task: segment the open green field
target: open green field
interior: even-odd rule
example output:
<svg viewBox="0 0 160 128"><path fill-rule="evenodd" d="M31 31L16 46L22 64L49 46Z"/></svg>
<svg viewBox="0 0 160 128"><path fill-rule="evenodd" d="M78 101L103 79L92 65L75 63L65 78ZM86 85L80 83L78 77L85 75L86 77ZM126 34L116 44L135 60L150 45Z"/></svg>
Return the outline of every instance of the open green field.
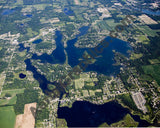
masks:
<svg viewBox="0 0 160 128"><path fill-rule="evenodd" d="M107 21L106 19L106 23L112 28L116 28L114 27L120 23L117 23L113 20L115 19L108 19Z"/></svg>
<svg viewBox="0 0 160 128"><path fill-rule="evenodd" d="M95 91L91 90L89 90L90 97L91 96L95 96Z"/></svg>
<svg viewBox="0 0 160 128"><path fill-rule="evenodd" d="M150 65L142 66L143 70L144 70L145 74L149 74L156 80L159 85L160 85L160 65L156 64L158 65Z"/></svg>
<svg viewBox="0 0 160 128"><path fill-rule="evenodd" d="M139 53L141 54L137 54L133 53L133 55L132 53L130 59L133 60L141 58L143 55L144 54Z"/></svg>
<svg viewBox="0 0 160 128"><path fill-rule="evenodd" d="M16 94L24 93L24 89L16 89L12 90L4 90L1 95L0 97L3 98L1 97L5 97L6 92L7 93L11 94L11 98L5 99L0 99L0 105L11 105L16 104L17 97Z"/></svg>
<svg viewBox="0 0 160 128"><path fill-rule="evenodd" d="M153 30L148 27L149 26L144 25L142 26L138 26L139 28L143 33L148 35L149 36L153 37L158 36L156 32L156 31Z"/></svg>
<svg viewBox="0 0 160 128"><path fill-rule="evenodd" d="M83 96L86 96L84 97L89 96L88 91L89 90L82 90L83 94Z"/></svg>
<svg viewBox="0 0 160 128"><path fill-rule="evenodd" d="M15 120L16 116L14 111L13 106L9 106L5 107L0 107L0 128L14 128Z"/></svg>
<svg viewBox="0 0 160 128"><path fill-rule="evenodd" d="M138 39L141 43L145 44L149 44L149 39L144 35L140 35L139 37L138 35Z"/></svg>
<svg viewBox="0 0 160 128"><path fill-rule="evenodd" d="M75 80L75 89L78 89L83 87L84 85L84 80L82 79L79 79Z"/></svg>
<svg viewBox="0 0 160 128"><path fill-rule="evenodd" d="M151 59L148 61L152 64L156 64L160 63L160 61L157 59Z"/></svg>

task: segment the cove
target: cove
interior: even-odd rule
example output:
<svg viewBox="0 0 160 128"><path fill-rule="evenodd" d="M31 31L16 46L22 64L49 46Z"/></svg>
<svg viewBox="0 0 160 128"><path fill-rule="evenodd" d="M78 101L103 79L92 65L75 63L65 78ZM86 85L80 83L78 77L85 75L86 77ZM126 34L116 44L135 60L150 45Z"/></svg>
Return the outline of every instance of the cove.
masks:
<svg viewBox="0 0 160 128"><path fill-rule="evenodd" d="M40 75L42 74L38 73L37 69L33 66L32 67L31 60L29 59L27 59L24 61L27 66L26 65L26 70L29 71L31 71L33 73L33 77L39 82L40 87L44 93L45 91L46 89L47 91L47 85L52 83L46 79L44 75Z"/></svg>
<svg viewBox="0 0 160 128"><path fill-rule="evenodd" d="M133 119L139 123L138 127L144 127L152 125L147 122L148 121L142 120L138 117L140 116L135 116L130 113L129 109L122 107L119 103L115 101L111 101L102 105L99 105L93 104L87 101L77 101L73 103L72 108L64 107L58 107L58 112L57 110L58 118L64 118L67 122L67 126L70 127L97 127L103 123L105 122L109 125L110 125L123 119L126 115L126 114L130 114Z"/></svg>
<svg viewBox="0 0 160 128"><path fill-rule="evenodd" d="M17 49L21 52L25 50L26 49L27 49L27 53L28 51L29 53L30 47L24 47L24 44L20 43L19 45L19 49Z"/></svg>
<svg viewBox="0 0 160 128"><path fill-rule="evenodd" d="M62 40L62 33L61 35L60 31L56 31L56 40L55 38L56 44L56 49L49 55L45 53L40 56L36 55L38 54L33 54L32 59L36 59L34 60L40 59L41 61L41 63L45 63L47 62L53 64L58 64L56 63L60 64L64 64L64 63L66 59L66 57L64 51L64 47L61 40Z"/></svg>
<svg viewBox="0 0 160 128"><path fill-rule="evenodd" d="M59 83L55 81L56 82L51 82L47 80L47 79L43 74L42 76L39 72L38 74L37 68L33 66L30 59L27 59L24 61L27 66L26 65L26 70L29 71L31 71L33 73L33 77L39 82L39 85L43 92L44 93L47 95L48 95L48 92L53 93L52 91L57 91L55 92L59 93L58 97L57 96L56 94L55 97L56 98L59 98L61 99L63 95L64 94L66 93L64 88L62 86L61 87ZM53 90L49 90L48 88L48 84L54 85L55 87L55 89Z"/></svg>

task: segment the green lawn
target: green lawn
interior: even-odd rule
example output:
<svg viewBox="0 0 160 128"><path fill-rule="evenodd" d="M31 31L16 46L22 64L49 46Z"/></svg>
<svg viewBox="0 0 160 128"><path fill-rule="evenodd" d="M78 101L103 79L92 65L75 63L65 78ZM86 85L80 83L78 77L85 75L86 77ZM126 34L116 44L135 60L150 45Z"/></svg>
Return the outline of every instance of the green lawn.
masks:
<svg viewBox="0 0 160 128"><path fill-rule="evenodd" d="M14 128L15 120L16 116L14 111L13 106L9 106L5 107L0 107L0 128Z"/></svg>

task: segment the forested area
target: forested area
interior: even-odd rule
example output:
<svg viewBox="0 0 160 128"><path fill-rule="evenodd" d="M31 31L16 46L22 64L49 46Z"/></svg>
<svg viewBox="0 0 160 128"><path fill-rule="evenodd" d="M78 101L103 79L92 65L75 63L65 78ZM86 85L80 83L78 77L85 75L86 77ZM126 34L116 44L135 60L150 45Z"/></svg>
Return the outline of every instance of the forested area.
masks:
<svg viewBox="0 0 160 128"><path fill-rule="evenodd" d="M127 106L131 109L135 111L142 112L138 109L137 108L130 94L124 94L122 95L117 95L116 98L120 99L123 104Z"/></svg>
<svg viewBox="0 0 160 128"><path fill-rule="evenodd" d="M38 96L38 90L35 90L32 88L28 89L26 89L25 88L24 93L15 95L17 96L17 101L15 105L14 104L14 108L16 115L21 114L25 113L24 112L24 105L29 103L38 102L38 98L39 94Z"/></svg>

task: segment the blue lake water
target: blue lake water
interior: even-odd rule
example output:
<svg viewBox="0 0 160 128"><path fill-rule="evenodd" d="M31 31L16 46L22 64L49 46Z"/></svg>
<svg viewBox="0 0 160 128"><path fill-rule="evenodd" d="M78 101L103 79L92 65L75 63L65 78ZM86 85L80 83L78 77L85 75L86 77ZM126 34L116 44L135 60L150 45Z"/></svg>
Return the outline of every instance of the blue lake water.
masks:
<svg viewBox="0 0 160 128"><path fill-rule="evenodd" d="M99 73L101 73L107 75L111 75L119 73L120 69L120 66L113 66L114 62L115 63L114 59L114 55L112 51L112 50L116 50L116 51L121 53L127 56L128 55L127 51L131 49L128 44L128 43L118 39L113 39L110 37L106 37L105 39L108 43L111 39L113 42L109 44L109 46L103 50L103 52L99 54L99 57L96 57L96 62L93 64L88 65L87 69L86 67L86 71L95 71ZM89 48L77 48L73 45L77 42L78 38L76 38L67 42L67 46L66 50L68 55L68 62L72 67L76 66L80 62L79 59L82 58L83 52L86 51L91 55L90 50L95 51L94 48L91 48L89 51Z"/></svg>
<svg viewBox="0 0 160 128"><path fill-rule="evenodd" d="M42 39L38 39L32 42L34 44L38 44L43 41Z"/></svg>
<svg viewBox="0 0 160 128"><path fill-rule="evenodd" d="M62 41L62 37L63 37L61 33L59 32L61 31L56 31L56 40L55 38L56 44L56 48L50 55L46 54L47 53L41 55L41 56L36 55L38 54L33 54L32 59L40 59L42 63L46 63L47 62L53 64L58 64L56 63L63 64L65 62L66 58L64 51L64 49Z"/></svg>
<svg viewBox="0 0 160 128"><path fill-rule="evenodd" d="M65 9L63 10L66 15L73 15L75 13L73 11L67 8L63 8Z"/></svg>
<svg viewBox="0 0 160 128"><path fill-rule="evenodd" d="M22 79L26 77L26 75L22 73L21 73L20 72L19 77Z"/></svg>
<svg viewBox="0 0 160 128"><path fill-rule="evenodd" d="M146 9L143 9L142 12L147 14L160 16L160 10L154 11Z"/></svg>
<svg viewBox="0 0 160 128"><path fill-rule="evenodd" d="M70 127L97 127L103 123L105 123L105 122L109 125L110 125L123 119L126 115L126 114L130 114L133 119L138 122L139 122L139 127L143 127L150 126L150 125L147 121L143 120L141 120L139 116L135 115L132 115L129 110L129 109L122 107L118 102L114 101L108 102L102 105L98 105L85 101L77 101L73 103L72 108L64 107L58 107L58 110L57 115L58 113L58 118L62 118L66 120L67 122L67 126Z"/></svg>
<svg viewBox="0 0 160 128"><path fill-rule="evenodd" d="M27 59L24 61L27 66L26 69L27 71L31 71L33 73L33 77L39 82L40 87L42 90L43 91L47 90L47 85L51 83L52 82L50 82L46 79L44 75L42 75L39 73L38 72L36 68L36 67L33 66L30 59Z"/></svg>
<svg viewBox="0 0 160 128"><path fill-rule="evenodd" d="M24 15L30 18L32 17L32 14L26 14L28 15Z"/></svg>
<svg viewBox="0 0 160 128"><path fill-rule="evenodd" d="M24 47L24 44L20 43L19 45L19 49L17 49L21 52L25 50L26 49L27 49L27 53L28 51L29 53L30 47Z"/></svg>
<svg viewBox="0 0 160 128"><path fill-rule="evenodd" d="M9 15L13 13L15 11L11 9L5 9L4 11L3 9L2 15Z"/></svg>
<svg viewBox="0 0 160 128"><path fill-rule="evenodd" d="M73 67L79 64L80 60L78 59L82 58L84 51L88 51L89 54L90 50L94 50L94 48L78 48L73 45L77 42L78 38L79 37L85 35L88 31L89 27L87 26L85 26L79 29L80 33L76 35L76 36L74 39L67 41L67 48L64 48L62 41L61 41L63 36L62 35L60 32L61 31L56 31L56 36L58 37L54 40L56 40L56 48L52 53L51 55L46 54L46 53L39 56L37 54L33 54L32 59L40 59L41 61L41 63L43 63L47 62L53 64L59 63L60 64L64 64L65 60L66 60L66 56L64 52L64 50L66 50L68 57L68 62L71 67ZM95 58L96 60L97 61L93 64L88 65L88 66L86 69L86 71L94 71L107 75L111 75L119 73L120 69L120 66L113 66L114 62L115 63L114 59L114 55L112 51L112 50L116 50L116 51L121 53L127 56L128 55L127 51L131 49L127 42L117 39L113 39L110 37L106 37L105 40L107 41L112 40L113 42L109 44L109 46L103 50L103 51L100 55L99 53L99 57Z"/></svg>

